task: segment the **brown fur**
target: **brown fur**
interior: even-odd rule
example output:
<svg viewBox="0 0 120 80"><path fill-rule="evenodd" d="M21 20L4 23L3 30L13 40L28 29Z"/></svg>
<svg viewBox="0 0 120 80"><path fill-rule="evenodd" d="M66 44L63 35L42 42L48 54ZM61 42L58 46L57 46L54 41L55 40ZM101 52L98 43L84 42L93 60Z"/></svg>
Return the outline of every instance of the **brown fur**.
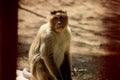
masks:
<svg viewBox="0 0 120 80"><path fill-rule="evenodd" d="M51 12L50 21L47 23L41 26L41 27L30 48L29 53L30 73L31 71L32 75L32 79L35 80L72 80L71 77L71 68L70 55L69 53L70 49L71 35L71 31L69 27L68 26L68 17L66 12L61 10L57 10L59 11L53 11Z"/></svg>

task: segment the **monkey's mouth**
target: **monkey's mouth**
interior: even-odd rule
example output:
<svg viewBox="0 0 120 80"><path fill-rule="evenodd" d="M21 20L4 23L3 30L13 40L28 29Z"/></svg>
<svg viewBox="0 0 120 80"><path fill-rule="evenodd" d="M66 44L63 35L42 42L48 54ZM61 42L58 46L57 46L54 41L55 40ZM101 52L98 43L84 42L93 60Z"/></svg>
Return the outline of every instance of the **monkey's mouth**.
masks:
<svg viewBox="0 0 120 80"><path fill-rule="evenodd" d="M55 28L58 29L63 29L63 26L59 25Z"/></svg>
<svg viewBox="0 0 120 80"><path fill-rule="evenodd" d="M56 31L59 32L61 32L63 30L63 26L60 25L56 27Z"/></svg>

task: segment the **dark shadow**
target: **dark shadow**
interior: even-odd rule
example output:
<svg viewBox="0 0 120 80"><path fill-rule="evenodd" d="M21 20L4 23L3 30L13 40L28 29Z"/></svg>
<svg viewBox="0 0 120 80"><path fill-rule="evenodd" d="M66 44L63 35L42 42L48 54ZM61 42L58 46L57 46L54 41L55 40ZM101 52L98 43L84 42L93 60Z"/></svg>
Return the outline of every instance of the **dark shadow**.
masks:
<svg viewBox="0 0 120 80"><path fill-rule="evenodd" d="M120 72L119 73L120 69L120 56L116 55L107 56L93 55L87 55L89 54L85 55L78 54L74 55L72 57L72 68L73 78L75 77L76 80L85 80L83 79L88 80L120 80L119 76Z"/></svg>
<svg viewBox="0 0 120 80"><path fill-rule="evenodd" d="M100 58L100 77L99 75L100 79L101 80L120 80L120 75L119 77L120 71L120 55L108 55L110 56L105 56Z"/></svg>
<svg viewBox="0 0 120 80"><path fill-rule="evenodd" d="M110 55L102 57L101 59L100 57L100 67L101 75L103 75L99 77L102 78L99 80L120 80L120 74L119 76L120 72L120 14L119 16L120 10L119 11L120 7L120 0L110 0L106 1L106 9L107 7L106 13L106 17L104 17L102 21L103 21L103 24L106 29L105 34L106 38L108 38L108 43L104 44L102 44L102 46L105 50L109 52ZM113 40L114 38L114 42Z"/></svg>
<svg viewBox="0 0 120 80"><path fill-rule="evenodd" d="M17 59L16 61L17 57L17 14L18 16L17 11L18 7L17 9L18 3L17 5L17 0L0 0L0 80L16 80L16 63Z"/></svg>

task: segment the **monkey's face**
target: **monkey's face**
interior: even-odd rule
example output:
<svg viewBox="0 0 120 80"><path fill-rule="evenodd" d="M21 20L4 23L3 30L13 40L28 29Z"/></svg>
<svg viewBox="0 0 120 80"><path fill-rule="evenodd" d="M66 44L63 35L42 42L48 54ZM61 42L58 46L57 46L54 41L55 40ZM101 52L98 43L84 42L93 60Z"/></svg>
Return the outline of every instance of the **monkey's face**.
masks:
<svg viewBox="0 0 120 80"><path fill-rule="evenodd" d="M60 32L64 30L67 26L68 22L68 17L66 12L57 12L53 14L51 19L50 22L52 26L51 25L52 29L53 30L57 32Z"/></svg>

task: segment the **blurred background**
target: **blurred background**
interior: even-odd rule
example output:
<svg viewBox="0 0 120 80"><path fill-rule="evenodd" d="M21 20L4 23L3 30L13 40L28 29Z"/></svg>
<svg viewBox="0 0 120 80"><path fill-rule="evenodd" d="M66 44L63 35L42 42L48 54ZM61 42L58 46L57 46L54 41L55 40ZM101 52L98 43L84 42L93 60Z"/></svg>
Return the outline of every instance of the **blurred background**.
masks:
<svg viewBox="0 0 120 80"><path fill-rule="evenodd" d="M17 62L18 68L17 66L17 70L18 76L20 71L24 68L29 66L27 61L28 57L28 53L30 45L37 33L41 25L46 23L48 20L42 17L46 17L48 16L50 11L57 9L59 9L66 10L68 14L69 18L69 25L72 31L72 35L71 50L70 50L72 57L72 74L73 80L120 80L119 76L120 72L120 21L120 0L19 0L19 5L23 8L18 8L18 52L19 54Z"/></svg>

